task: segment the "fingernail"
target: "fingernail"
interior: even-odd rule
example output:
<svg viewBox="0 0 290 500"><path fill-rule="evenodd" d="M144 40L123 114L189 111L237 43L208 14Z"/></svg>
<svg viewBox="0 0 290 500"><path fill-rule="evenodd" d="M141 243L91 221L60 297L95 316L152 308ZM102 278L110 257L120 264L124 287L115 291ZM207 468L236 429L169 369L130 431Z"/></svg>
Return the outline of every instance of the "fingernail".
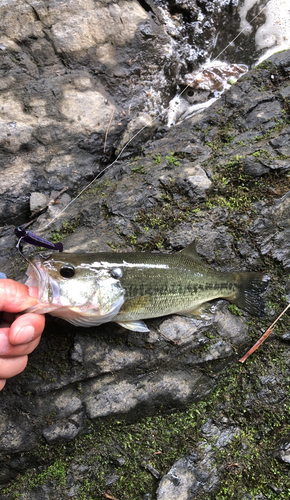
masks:
<svg viewBox="0 0 290 500"><path fill-rule="evenodd" d="M7 334L1 333L0 334L0 355L2 355L6 353L9 347L9 343Z"/></svg>
<svg viewBox="0 0 290 500"><path fill-rule="evenodd" d="M27 343L31 341L35 333L34 327L30 325L28 325L20 328L18 332L16 333L14 341L14 344L22 344Z"/></svg>
<svg viewBox="0 0 290 500"><path fill-rule="evenodd" d="M31 297L37 299L38 299L38 287L36 287L28 286L28 292L30 296Z"/></svg>

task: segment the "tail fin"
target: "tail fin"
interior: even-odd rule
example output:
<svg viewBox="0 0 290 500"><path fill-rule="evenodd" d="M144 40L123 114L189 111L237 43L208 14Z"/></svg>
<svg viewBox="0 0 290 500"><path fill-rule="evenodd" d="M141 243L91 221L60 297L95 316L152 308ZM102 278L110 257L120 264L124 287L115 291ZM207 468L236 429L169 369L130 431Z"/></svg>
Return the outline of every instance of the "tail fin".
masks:
<svg viewBox="0 0 290 500"><path fill-rule="evenodd" d="M225 298L253 316L260 317L266 315L266 310L264 300L260 295L266 288L270 278L266 275L260 272L236 272L232 273L236 286L236 292Z"/></svg>

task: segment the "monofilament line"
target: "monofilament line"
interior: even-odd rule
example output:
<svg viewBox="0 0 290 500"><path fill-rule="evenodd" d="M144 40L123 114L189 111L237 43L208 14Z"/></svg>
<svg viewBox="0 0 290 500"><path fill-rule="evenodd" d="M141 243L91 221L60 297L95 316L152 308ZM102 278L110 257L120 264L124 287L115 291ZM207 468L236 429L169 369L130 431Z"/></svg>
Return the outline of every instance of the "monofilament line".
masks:
<svg viewBox="0 0 290 500"><path fill-rule="evenodd" d="M93 180L82 189L75 198L74 198L66 205L64 209L59 212L54 218L45 225L37 231L42 231L48 227L66 211L68 207L82 195L99 177L116 163L119 159L127 147L143 130L147 128L148 125L144 125L139 131L135 133L132 137L124 146L113 162L105 167L104 169L95 176ZM227 49L243 32L248 30L247 26L240 31L216 57L212 61L212 62L216 61ZM150 125L153 123L169 109L169 106L155 116L151 120ZM267 6L270 0L268 1L265 6L251 19L249 23L252 23L263 11ZM177 98L181 96L190 86L189 83L177 96Z"/></svg>

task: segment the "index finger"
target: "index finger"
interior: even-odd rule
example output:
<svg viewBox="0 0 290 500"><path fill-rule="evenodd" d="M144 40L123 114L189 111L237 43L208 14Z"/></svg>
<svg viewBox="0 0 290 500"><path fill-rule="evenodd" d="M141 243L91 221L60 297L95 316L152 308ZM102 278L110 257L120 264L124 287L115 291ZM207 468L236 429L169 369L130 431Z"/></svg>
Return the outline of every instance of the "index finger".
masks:
<svg viewBox="0 0 290 500"><path fill-rule="evenodd" d="M14 312L14 313L23 311L27 308L37 304L38 300L30 296L28 292L28 287L23 284L10 279L0 279L0 311Z"/></svg>

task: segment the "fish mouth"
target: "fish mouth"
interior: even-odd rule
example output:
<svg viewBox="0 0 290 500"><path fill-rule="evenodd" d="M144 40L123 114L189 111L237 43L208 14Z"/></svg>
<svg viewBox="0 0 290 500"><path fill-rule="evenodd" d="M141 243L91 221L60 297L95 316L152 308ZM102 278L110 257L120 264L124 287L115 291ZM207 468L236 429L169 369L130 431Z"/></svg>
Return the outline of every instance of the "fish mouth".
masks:
<svg viewBox="0 0 290 500"><path fill-rule="evenodd" d="M28 288L29 294L33 297L38 299L38 304L28 309L27 312L35 312L41 314L52 311L59 308L60 290L59 283L51 277L44 266L41 258L37 258L30 262L26 273L28 278L25 284Z"/></svg>

